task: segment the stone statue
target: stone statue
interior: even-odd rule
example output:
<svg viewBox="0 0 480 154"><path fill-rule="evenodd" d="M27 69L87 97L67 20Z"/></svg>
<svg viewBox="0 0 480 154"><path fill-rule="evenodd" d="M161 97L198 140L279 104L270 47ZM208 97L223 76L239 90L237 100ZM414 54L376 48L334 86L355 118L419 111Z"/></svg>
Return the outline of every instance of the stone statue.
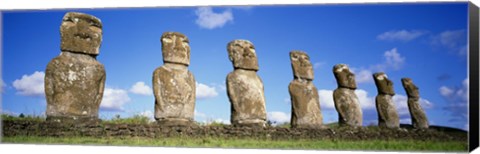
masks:
<svg viewBox="0 0 480 154"><path fill-rule="evenodd" d="M60 55L51 60L48 64L45 73L45 91L47 102L46 116L49 121L63 122L70 121L81 121L85 122L98 121L98 111L103 95L106 76L104 66L95 59L99 53L99 49L102 39L102 22L97 18L87 14L73 12L65 13L60 29L61 37L61 51Z"/></svg>
<svg viewBox="0 0 480 154"><path fill-rule="evenodd" d="M336 79L338 87L334 91L333 95L334 99L335 107L338 113L339 121L339 125L358 126L362 126L362 112L357 95L355 93L355 89L357 88L355 80L355 75L351 72L346 64L338 64L333 67L333 72Z"/></svg>
<svg viewBox="0 0 480 154"><path fill-rule="evenodd" d="M314 86L312 82L314 78L313 72L313 68L308 55L302 51L290 51L290 57L294 76L294 80L290 82L289 87L289 92L291 97L292 109L291 126L294 128L306 127L309 128L320 128L322 125L323 118L320 110L319 97L317 88Z"/></svg>
<svg viewBox="0 0 480 154"><path fill-rule="evenodd" d="M253 44L246 40L235 40L228 43L227 48L230 61L233 63L234 71L228 74L226 81L227 83L227 92L231 106L231 123L235 126L265 127L266 121L266 112L264 90L262 81L256 73L259 69L258 62Z"/></svg>
<svg viewBox="0 0 480 154"><path fill-rule="evenodd" d="M414 128L425 129L429 128L429 124L425 112L422 108L419 102L420 97L419 93L418 88L412 81L410 78L402 78L401 80L404 88L408 96L408 106L410 113L412 124Z"/></svg>
<svg viewBox="0 0 480 154"><path fill-rule="evenodd" d="M164 65L157 68L153 74L153 90L155 98L155 118L160 125L169 126L194 126L194 113L196 94L196 84L194 76L188 69L190 61L190 47L188 38L183 34L176 32L165 32L161 37L163 61Z"/></svg>
<svg viewBox="0 0 480 154"><path fill-rule="evenodd" d="M400 126L399 121L399 117L394 103L392 97L395 95L393 87L393 81L389 80L386 74L382 72L379 72L374 74L373 73L373 77L378 91L378 95L377 95L375 100L378 117L378 123L379 127L393 128L397 128Z"/></svg>

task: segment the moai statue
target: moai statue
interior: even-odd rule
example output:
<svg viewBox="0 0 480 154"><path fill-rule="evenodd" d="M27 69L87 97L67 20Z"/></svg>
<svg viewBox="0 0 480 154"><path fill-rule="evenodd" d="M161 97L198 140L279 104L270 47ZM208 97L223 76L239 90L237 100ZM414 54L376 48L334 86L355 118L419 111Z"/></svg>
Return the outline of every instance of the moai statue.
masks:
<svg viewBox="0 0 480 154"><path fill-rule="evenodd" d="M230 61L233 63L234 71L228 74L226 81L227 83L227 92L231 106L231 123L235 126L262 127L265 127L266 121L266 112L264 90L263 83L259 76L255 73L259 70L258 62L254 47L252 43L246 40L235 40L228 43L227 48Z"/></svg>
<svg viewBox="0 0 480 154"><path fill-rule="evenodd" d="M290 57L294 76L294 80L290 82L289 87L289 92L291 97L292 109L291 126L294 128L300 128L304 127L309 128L321 128L323 119L320 108L318 90L313 84L314 75L313 68L308 55L302 51L290 51Z"/></svg>
<svg viewBox="0 0 480 154"><path fill-rule="evenodd" d="M379 127L393 128L397 128L400 126L399 121L399 117L394 103L392 98L395 94L393 87L393 81L389 80L386 74L382 72L378 72L378 73L373 74L373 77L377 88L378 94L375 99L377 112L378 116L378 123Z"/></svg>
<svg viewBox="0 0 480 154"><path fill-rule="evenodd" d="M97 61L96 57L99 53L99 49L102 39L102 22L97 18L87 14L73 12L65 13L60 29L61 37L61 51L60 55L51 60L48 64L45 73L45 91L47 102L46 116L48 121L63 122L73 121L78 122L87 122L98 121L98 111L103 95L106 76L104 65Z"/></svg>
<svg viewBox="0 0 480 154"><path fill-rule="evenodd" d="M351 72L346 64L338 64L333 67L333 72L336 79L338 87L334 91L333 95L334 99L335 107L338 113L339 121L339 125L358 126L362 126L362 112L357 95L355 93L355 89L357 88L355 80L355 75Z"/></svg>
<svg viewBox="0 0 480 154"><path fill-rule="evenodd" d="M419 102L420 97L419 93L418 88L412 81L410 78L402 78L401 80L404 88L408 96L408 106L410 113L412 124L414 128L422 129L426 129L429 128L429 124L425 112L422 108Z"/></svg>
<svg viewBox="0 0 480 154"><path fill-rule="evenodd" d="M190 47L188 38L183 34L176 32L165 32L161 37L162 49L162 53L164 65L157 68L153 74L153 90L155 98L155 118L160 125L169 126L194 126L194 113L196 94L196 88L194 76L188 69L190 62Z"/></svg>

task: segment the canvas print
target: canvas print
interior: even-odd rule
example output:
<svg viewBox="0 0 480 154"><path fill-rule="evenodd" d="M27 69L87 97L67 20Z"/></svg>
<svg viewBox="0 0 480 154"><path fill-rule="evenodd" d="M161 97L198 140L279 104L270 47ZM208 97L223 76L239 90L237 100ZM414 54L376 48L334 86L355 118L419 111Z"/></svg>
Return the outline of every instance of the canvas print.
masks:
<svg viewBox="0 0 480 154"><path fill-rule="evenodd" d="M272 5L128 8L112 8L2 11L2 64L1 97L2 143L182 147L318 150L402 151L445 151L466 152L468 148L469 117L468 112L468 2L453 2L448 3L348 4L308 5Z"/></svg>

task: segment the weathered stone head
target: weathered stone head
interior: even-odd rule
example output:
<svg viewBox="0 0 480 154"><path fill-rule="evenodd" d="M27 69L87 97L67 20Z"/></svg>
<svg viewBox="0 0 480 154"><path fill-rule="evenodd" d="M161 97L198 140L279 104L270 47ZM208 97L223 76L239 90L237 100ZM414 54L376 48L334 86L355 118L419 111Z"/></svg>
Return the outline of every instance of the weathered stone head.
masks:
<svg viewBox="0 0 480 154"><path fill-rule="evenodd" d="M300 51L291 51L290 54L290 56L292 67L294 74L294 78L298 78L310 80L313 80L314 78L313 68L309 57L306 52Z"/></svg>
<svg viewBox="0 0 480 154"><path fill-rule="evenodd" d="M255 48L253 44L247 40L235 40L228 43L227 48L229 56L230 62L231 60L235 69L244 69L258 71L259 68L258 63L257 57L255 52Z"/></svg>
<svg viewBox="0 0 480 154"><path fill-rule="evenodd" d="M402 78L401 80L404 88L409 98L410 97L414 98L418 98L420 97L418 89L419 89L412 81L410 78Z"/></svg>
<svg viewBox="0 0 480 154"><path fill-rule="evenodd" d="M393 87L393 83L392 81L388 79L388 77L385 73L381 72L376 72L378 73L374 73L373 76L377 89L379 94L395 95L394 89Z"/></svg>
<svg viewBox="0 0 480 154"><path fill-rule="evenodd" d="M62 23L60 27L61 39L61 50L71 52L82 53L91 55L95 56L99 54L99 48L101 44L102 40L102 25L101 20L93 16L86 14L74 12L67 12L63 18Z"/></svg>
<svg viewBox="0 0 480 154"><path fill-rule="evenodd" d="M164 63L173 63L180 64L188 66L190 62L190 50L189 41L187 37L183 34L178 32L166 32L161 35L162 50L162 54Z"/></svg>
<svg viewBox="0 0 480 154"><path fill-rule="evenodd" d="M340 87L352 89L356 89L357 87L355 80L355 75L351 72L346 64L338 64L333 67L333 71L335 78L336 78L338 87Z"/></svg>

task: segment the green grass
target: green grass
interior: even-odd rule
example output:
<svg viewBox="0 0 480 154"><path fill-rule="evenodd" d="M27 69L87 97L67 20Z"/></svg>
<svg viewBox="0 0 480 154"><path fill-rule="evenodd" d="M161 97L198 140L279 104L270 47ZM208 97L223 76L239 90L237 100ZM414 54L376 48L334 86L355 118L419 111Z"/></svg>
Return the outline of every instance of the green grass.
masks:
<svg viewBox="0 0 480 154"><path fill-rule="evenodd" d="M21 114L18 116L14 116L6 114L1 114L1 120L12 120L27 121L38 122L45 121L46 118L44 116L30 115L25 115Z"/></svg>
<svg viewBox="0 0 480 154"><path fill-rule="evenodd" d="M72 144L95 145L109 145L132 146L151 146L174 147L206 147L229 148L244 148L267 149L305 149L328 150L377 150L400 151L459 151L466 152L468 147L466 143L460 142L425 141L404 141L400 140L396 141L383 141L375 140L353 141L327 140L308 140L304 139L298 140L280 140L227 138L229 139L221 138L206 137L200 138L174 137L175 138L157 138L157 139L137 137L113 137L105 138L83 137L52 137L20 136L16 136L12 137L3 137L1 142L10 143L30 143L53 144Z"/></svg>
<svg viewBox="0 0 480 154"><path fill-rule="evenodd" d="M147 124L151 123L150 119L148 117L137 114L138 115L131 116L133 117L120 118L120 116L118 115L115 117L111 119L107 120L102 120L102 123L109 124Z"/></svg>

